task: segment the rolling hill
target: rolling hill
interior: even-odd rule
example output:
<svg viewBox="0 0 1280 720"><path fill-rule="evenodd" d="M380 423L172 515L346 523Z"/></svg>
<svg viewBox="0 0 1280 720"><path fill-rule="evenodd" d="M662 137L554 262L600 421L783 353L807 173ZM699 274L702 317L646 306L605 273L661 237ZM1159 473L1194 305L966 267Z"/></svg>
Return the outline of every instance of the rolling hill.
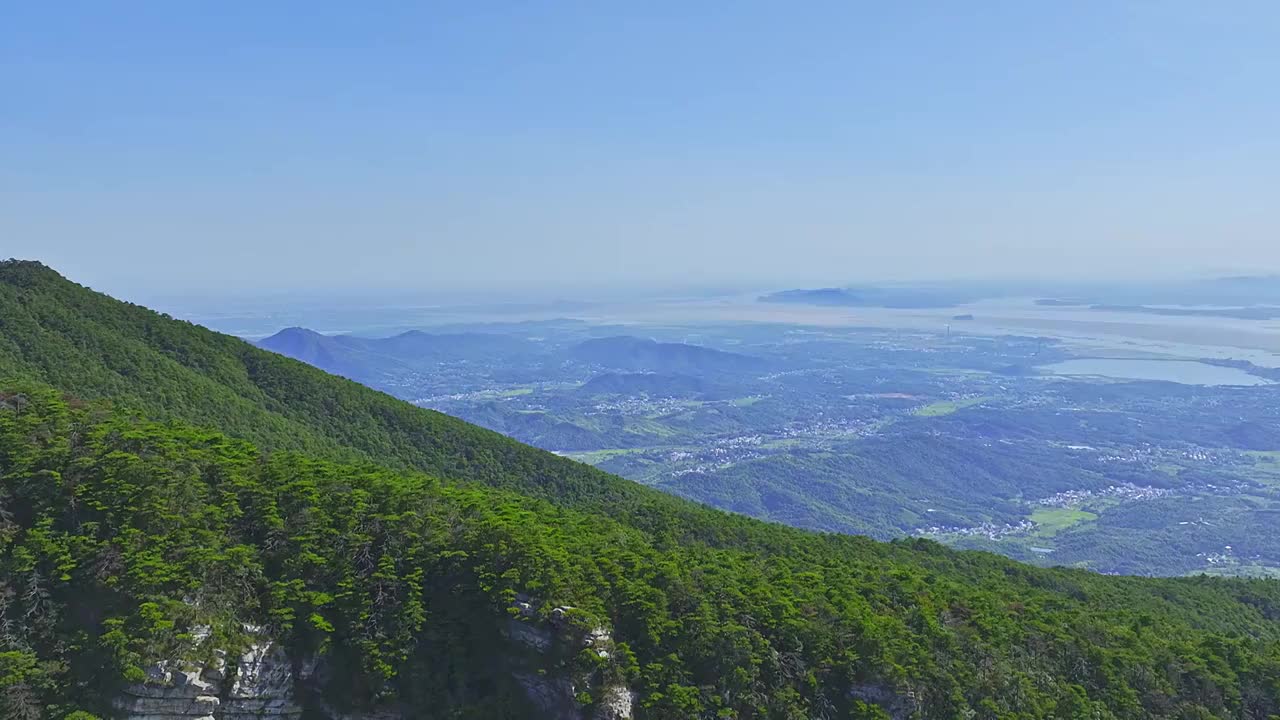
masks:
<svg viewBox="0 0 1280 720"><path fill-rule="evenodd" d="M700 374L722 372L738 372L758 370L767 366L765 359L683 343L662 343L652 340L627 336L615 336L584 341L569 350L569 356L576 361L611 369L635 372L686 374Z"/></svg>

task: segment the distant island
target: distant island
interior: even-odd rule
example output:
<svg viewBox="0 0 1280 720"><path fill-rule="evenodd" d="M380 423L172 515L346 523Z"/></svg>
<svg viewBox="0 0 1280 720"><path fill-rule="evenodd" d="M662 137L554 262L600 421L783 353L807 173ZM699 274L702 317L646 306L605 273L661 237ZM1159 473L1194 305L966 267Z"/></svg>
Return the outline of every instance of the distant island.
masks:
<svg viewBox="0 0 1280 720"><path fill-rule="evenodd" d="M845 307L874 307L903 309L948 308L977 300L990 294L951 288L863 286L861 287L806 289L792 289L764 295L759 298L759 302Z"/></svg>
<svg viewBox="0 0 1280 720"><path fill-rule="evenodd" d="M1035 305L1054 307L1071 307L1089 305L1088 301L1080 299L1069 299L1047 298L1042 298L1035 301Z"/></svg>

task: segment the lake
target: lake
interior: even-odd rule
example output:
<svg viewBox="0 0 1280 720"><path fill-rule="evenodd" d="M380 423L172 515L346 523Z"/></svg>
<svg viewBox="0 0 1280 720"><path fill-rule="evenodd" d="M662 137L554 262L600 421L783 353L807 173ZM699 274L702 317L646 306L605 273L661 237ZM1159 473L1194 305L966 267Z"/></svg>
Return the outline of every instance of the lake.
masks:
<svg viewBox="0 0 1280 720"><path fill-rule="evenodd" d="M1213 386L1225 385L1248 386L1269 384L1268 380L1254 376L1237 368L1221 367L1196 361L1172 360L1084 358L1065 361L1040 367L1040 371L1061 376L1093 376L1119 379L1168 381L1185 384Z"/></svg>

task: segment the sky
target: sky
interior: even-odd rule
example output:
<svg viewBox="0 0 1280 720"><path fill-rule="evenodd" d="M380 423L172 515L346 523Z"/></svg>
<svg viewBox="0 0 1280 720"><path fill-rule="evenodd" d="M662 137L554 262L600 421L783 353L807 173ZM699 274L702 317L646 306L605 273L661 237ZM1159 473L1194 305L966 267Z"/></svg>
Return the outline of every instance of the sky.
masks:
<svg viewBox="0 0 1280 720"><path fill-rule="evenodd" d="M948 278L1142 278L1280 270L1280 3L1183 1L785 2L138 2L7 3L0 26L0 256L39 259L82 283L122 295L377 290L571 295L618 288L724 286L779 287Z"/></svg>

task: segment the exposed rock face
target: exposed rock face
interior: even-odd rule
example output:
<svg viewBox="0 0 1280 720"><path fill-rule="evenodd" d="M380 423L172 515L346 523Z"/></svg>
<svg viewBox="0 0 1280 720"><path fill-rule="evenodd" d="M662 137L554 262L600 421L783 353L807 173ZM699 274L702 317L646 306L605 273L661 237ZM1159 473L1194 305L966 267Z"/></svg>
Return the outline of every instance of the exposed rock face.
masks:
<svg viewBox="0 0 1280 720"><path fill-rule="evenodd" d="M301 715L301 708L294 702L293 693L294 680L291 663L282 648L269 640L250 645L238 661L230 687L226 689L220 712L215 716L220 720L248 720L252 718L295 718Z"/></svg>
<svg viewBox="0 0 1280 720"><path fill-rule="evenodd" d="M612 685L604 689L602 696L596 707L594 715L594 720L630 720L633 716L633 694L630 689L622 685Z"/></svg>
<svg viewBox="0 0 1280 720"><path fill-rule="evenodd" d="M555 720L582 720L583 714L575 696L573 684L566 678L553 678L532 673L516 673L515 677L532 703L541 713Z"/></svg>
<svg viewBox="0 0 1280 720"><path fill-rule="evenodd" d="M127 687L114 704L126 720L245 720L267 718L294 720L303 713L293 698L293 676L291 662L280 647L253 628L246 628L257 637L233 666L228 667L223 651L214 652L214 661L207 664L161 662L149 669L146 681ZM197 643L207 638L207 630L197 629L195 633Z"/></svg>
<svg viewBox="0 0 1280 720"><path fill-rule="evenodd" d="M589 714L576 698L580 690L592 690L590 679L567 677L537 670L537 661L531 667L512 673L533 705L553 720L630 720L633 716L633 693L625 685L610 685L599 689L596 701ZM548 653L556 643L569 643L576 647L589 648L601 659L608 659L613 649L613 640L608 628L598 627L584 632L581 628L574 630L570 618L574 608L567 606L554 607L546 616L546 622L538 621L537 600L520 594L512 605L515 616L507 624L506 635L513 642L540 655Z"/></svg>
<svg viewBox="0 0 1280 720"><path fill-rule="evenodd" d="M554 638L550 631L531 623L511 619L507 625L507 635L512 641L538 652L545 652L551 648Z"/></svg>
<svg viewBox="0 0 1280 720"><path fill-rule="evenodd" d="M914 693L901 694L888 686L874 683L864 683L853 686L849 692L850 697L864 702L870 705L878 706L887 713L892 720L906 720L913 716L915 703Z"/></svg>
<svg viewBox="0 0 1280 720"><path fill-rule="evenodd" d="M127 720L179 720L186 717L195 720L214 720L221 701L218 695L219 685L202 678L203 668L171 670L160 664L149 669L146 682L128 687L123 697L117 699L116 706Z"/></svg>
<svg viewBox="0 0 1280 720"><path fill-rule="evenodd" d="M304 658L297 662L258 627L244 626L252 640L241 655L228 659L226 651L211 650L212 661L195 663L172 660L162 661L149 668L146 681L125 688L114 704L122 720L300 720L304 710L294 694L297 686L314 715L332 720L404 720L400 710L385 707L349 714L333 710L320 701L314 688L325 685L326 673L324 659ZM538 620L535 606L524 598L515 605L516 613L506 624L506 634L514 645L533 652L516 661L514 676L534 706L552 720L631 720L633 695L627 686L613 685L593 690L591 680L558 675L545 668L542 660L557 643L570 643L577 648L591 648L600 658L608 658L614 645L608 628L599 627L589 631L573 630L568 620L571 607L554 607L547 622ZM590 691L599 698L590 711L576 699L579 691ZM196 628L193 632L195 648L208 642L208 629Z"/></svg>

